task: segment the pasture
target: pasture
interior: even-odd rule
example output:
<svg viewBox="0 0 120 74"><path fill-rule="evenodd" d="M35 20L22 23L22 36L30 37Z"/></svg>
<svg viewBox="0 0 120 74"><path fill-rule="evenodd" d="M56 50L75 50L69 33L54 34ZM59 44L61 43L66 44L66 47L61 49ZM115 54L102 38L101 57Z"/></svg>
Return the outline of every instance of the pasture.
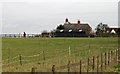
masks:
<svg viewBox="0 0 120 74"><path fill-rule="evenodd" d="M57 37L59 38L2 38L2 54L3 66L2 68L3 72L30 72L32 67L35 67L39 69L36 71L48 71L48 68L49 70L54 63L56 66L60 66L65 65L69 62L67 61L70 60L74 63L75 62L79 62L80 59L85 60L87 60L88 56L90 58L95 55L96 55L113 50L118 48L118 38L116 37L109 37L101 38L103 37L93 38L73 38L65 37L61 38ZM22 67L19 63L19 55L23 56L22 57ZM10 62L13 62L16 61L18 62L12 63ZM39 56L34 56L34 55L38 55ZM17 57L18 55L18 58L14 58ZM11 63L12 64L7 64L10 63Z"/></svg>

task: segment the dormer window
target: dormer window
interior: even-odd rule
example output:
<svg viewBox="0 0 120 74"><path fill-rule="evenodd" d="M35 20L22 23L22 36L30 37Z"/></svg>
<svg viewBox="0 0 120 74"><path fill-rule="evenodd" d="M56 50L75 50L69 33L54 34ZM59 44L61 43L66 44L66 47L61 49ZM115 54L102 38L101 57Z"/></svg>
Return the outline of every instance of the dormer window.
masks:
<svg viewBox="0 0 120 74"><path fill-rule="evenodd" d="M112 29L111 33L115 34L116 33L114 29Z"/></svg>
<svg viewBox="0 0 120 74"><path fill-rule="evenodd" d="M79 30L79 32L82 32L82 30Z"/></svg>
<svg viewBox="0 0 120 74"><path fill-rule="evenodd" d="M60 32L63 32L65 30L60 30Z"/></svg>
<svg viewBox="0 0 120 74"><path fill-rule="evenodd" d="M72 30L69 30L69 32L72 32Z"/></svg>

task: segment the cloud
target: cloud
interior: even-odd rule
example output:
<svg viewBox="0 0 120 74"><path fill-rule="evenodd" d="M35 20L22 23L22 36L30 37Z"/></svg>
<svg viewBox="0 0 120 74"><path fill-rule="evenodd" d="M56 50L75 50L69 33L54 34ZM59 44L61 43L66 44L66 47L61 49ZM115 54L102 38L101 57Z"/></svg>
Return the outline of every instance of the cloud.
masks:
<svg viewBox="0 0 120 74"><path fill-rule="evenodd" d="M117 3L118 2L77 2L73 2L69 1L71 2L63 2L65 3L59 2L40 2L36 3L22 2L11 2L3 3L3 17L2 19L4 24L3 25L3 32L6 33L19 33L26 31L26 32L35 33L39 33L43 31L43 30L47 30L49 31L55 28L56 28L57 25L62 24L63 24L66 17L69 18L70 22L76 22L79 18L81 21L82 22L87 22L91 25L93 29L95 28L97 24L101 22L109 24L110 26L117 25L115 26L119 25L117 23L118 18L117 20L118 13L117 15L118 10Z"/></svg>
<svg viewBox="0 0 120 74"><path fill-rule="evenodd" d="M118 2L120 0L68 0L70 1L66 0L1 0L0 2L68 2L66 3L73 2Z"/></svg>

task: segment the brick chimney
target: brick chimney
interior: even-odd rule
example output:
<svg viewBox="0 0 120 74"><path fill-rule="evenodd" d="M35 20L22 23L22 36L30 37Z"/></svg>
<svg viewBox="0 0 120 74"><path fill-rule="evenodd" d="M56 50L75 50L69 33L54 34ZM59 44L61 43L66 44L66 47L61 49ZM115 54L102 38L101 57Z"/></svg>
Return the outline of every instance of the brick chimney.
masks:
<svg viewBox="0 0 120 74"><path fill-rule="evenodd" d="M78 20L78 24L80 24L80 20Z"/></svg>
<svg viewBox="0 0 120 74"><path fill-rule="evenodd" d="M68 18L66 18L65 22L67 23L68 22Z"/></svg>

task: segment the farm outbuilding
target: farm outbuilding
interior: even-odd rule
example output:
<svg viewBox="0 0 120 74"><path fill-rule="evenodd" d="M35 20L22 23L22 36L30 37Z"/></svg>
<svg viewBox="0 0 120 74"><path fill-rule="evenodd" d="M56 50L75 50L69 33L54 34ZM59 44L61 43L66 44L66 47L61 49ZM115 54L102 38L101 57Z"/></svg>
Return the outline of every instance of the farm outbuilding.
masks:
<svg viewBox="0 0 120 74"><path fill-rule="evenodd" d="M120 28L107 28L105 33L107 37L116 37L120 36Z"/></svg>
<svg viewBox="0 0 120 74"><path fill-rule="evenodd" d="M66 18L65 22L63 26L64 26L64 29L57 29L55 35L57 37L85 37L89 36L92 32L92 29L89 24L85 23L81 23L79 19L77 23L70 23L67 18Z"/></svg>

